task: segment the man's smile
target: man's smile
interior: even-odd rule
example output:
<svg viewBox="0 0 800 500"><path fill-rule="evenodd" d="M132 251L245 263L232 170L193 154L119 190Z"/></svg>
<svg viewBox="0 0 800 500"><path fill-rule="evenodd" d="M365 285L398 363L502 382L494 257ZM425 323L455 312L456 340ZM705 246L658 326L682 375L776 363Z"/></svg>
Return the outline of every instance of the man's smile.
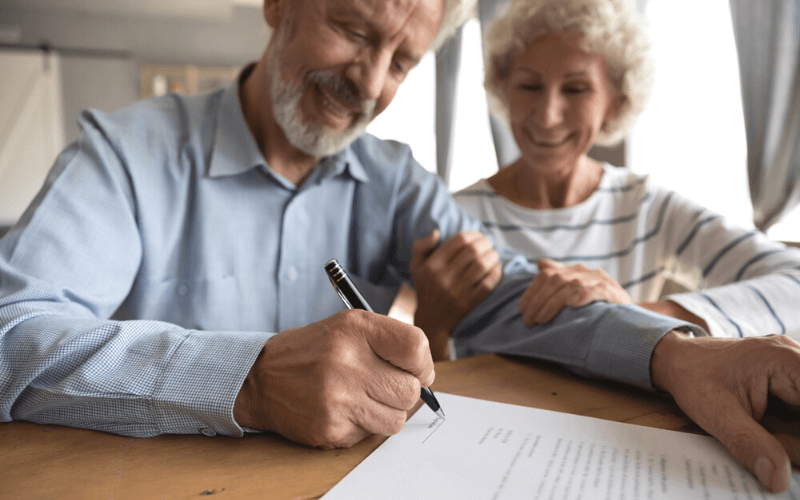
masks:
<svg viewBox="0 0 800 500"><path fill-rule="evenodd" d="M321 112L333 123L328 124L336 128L345 128L351 125L361 112L360 108L354 108L346 102L340 94L320 83L315 83L314 88L318 97L318 101Z"/></svg>

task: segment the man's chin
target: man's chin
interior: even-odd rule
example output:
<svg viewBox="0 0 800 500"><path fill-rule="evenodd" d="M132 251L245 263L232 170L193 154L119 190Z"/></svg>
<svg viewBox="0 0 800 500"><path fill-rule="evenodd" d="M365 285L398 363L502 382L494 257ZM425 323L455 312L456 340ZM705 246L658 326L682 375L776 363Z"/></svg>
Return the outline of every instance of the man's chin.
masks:
<svg viewBox="0 0 800 500"><path fill-rule="evenodd" d="M331 156L343 150L352 144L364 131L359 129L359 131L331 132L323 132L320 134L287 134L292 145L306 154L319 157Z"/></svg>
<svg viewBox="0 0 800 500"><path fill-rule="evenodd" d="M360 121L348 128L343 130L334 129L328 126L319 124L307 125L298 123L299 120L293 120L294 122L284 129L284 133L294 147L306 154L319 157L330 156L342 151L350 145L365 132L367 123Z"/></svg>

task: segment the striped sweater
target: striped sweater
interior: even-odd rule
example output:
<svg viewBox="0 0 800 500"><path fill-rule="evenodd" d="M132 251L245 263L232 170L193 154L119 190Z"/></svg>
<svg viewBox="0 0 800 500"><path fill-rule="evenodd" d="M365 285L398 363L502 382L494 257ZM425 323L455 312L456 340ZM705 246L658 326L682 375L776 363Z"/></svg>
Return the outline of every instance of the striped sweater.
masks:
<svg viewBox="0 0 800 500"><path fill-rule="evenodd" d="M516 248L533 262L544 256L568 265L582 263L593 268L601 268L622 285L634 302L657 301L667 278L690 291L662 297L676 302L707 321L711 335L739 337L800 332L800 251L771 240L759 231L738 227L717 214L626 169L606 165L600 185L590 198L576 206L558 209L538 210L521 207L498 195L484 179L455 194L455 198L468 213L482 221L499 242Z"/></svg>

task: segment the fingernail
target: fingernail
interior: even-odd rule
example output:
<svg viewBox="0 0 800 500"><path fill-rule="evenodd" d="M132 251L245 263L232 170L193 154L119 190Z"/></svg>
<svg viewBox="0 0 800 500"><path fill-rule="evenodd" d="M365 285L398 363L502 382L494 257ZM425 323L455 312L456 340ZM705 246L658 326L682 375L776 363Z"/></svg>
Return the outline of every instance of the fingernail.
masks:
<svg viewBox="0 0 800 500"><path fill-rule="evenodd" d="M777 492L789 490L788 489L792 480L792 468L790 462L786 461L784 465L783 469L778 479L774 485L773 491Z"/></svg>
<svg viewBox="0 0 800 500"><path fill-rule="evenodd" d="M771 461L767 458L762 456L756 460L754 471L761 484L771 491L774 491L772 485L772 476L775 470L775 468Z"/></svg>

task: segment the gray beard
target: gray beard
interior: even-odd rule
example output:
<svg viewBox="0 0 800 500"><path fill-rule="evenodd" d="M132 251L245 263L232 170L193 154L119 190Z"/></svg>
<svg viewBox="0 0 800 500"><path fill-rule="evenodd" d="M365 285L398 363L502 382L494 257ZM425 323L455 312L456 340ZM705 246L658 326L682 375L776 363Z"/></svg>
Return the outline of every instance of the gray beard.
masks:
<svg viewBox="0 0 800 500"><path fill-rule="evenodd" d="M305 77L300 88L296 88L283 78L278 57L270 57L272 65L271 94L273 109L275 118L288 140L294 147L311 156L323 157L332 155L348 147L353 141L364 133L373 116L375 100L360 100L340 75L327 71L315 71ZM360 116L356 122L344 131L335 130L323 124L303 120L299 105L302 97L311 84L319 84L349 103L361 108ZM282 53L283 43L276 43L275 55Z"/></svg>

